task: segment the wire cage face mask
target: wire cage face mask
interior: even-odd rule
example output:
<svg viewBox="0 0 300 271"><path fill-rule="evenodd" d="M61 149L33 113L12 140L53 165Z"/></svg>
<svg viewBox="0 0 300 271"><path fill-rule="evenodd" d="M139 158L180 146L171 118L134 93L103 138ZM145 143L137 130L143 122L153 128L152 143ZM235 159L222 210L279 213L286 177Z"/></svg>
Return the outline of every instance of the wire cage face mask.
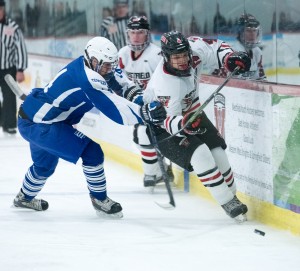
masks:
<svg viewBox="0 0 300 271"><path fill-rule="evenodd" d="M127 35L126 37L127 41L127 45L129 46L132 51L142 51L146 49L149 46L150 42L150 34L149 30L143 29L136 30L128 29L127 31ZM133 35L141 34L142 32L144 36L145 34L145 40L143 43L139 44L133 44L133 42L131 42L130 37Z"/></svg>
<svg viewBox="0 0 300 271"><path fill-rule="evenodd" d="M118 65L118 60L116 60L112 62L107 62L101 61L99 62L96 58L92 57L92 63L94 63L94 71L95 71L100 74L114 73L114 72Z"/></svg>
<svg viewBox="0 0 300 271"><path fill-rule="evenodd" d="M238 21L238 30L237 39L244 45L246 49L251 49L257 47L261 42L262 31L261 29L260 22L252 15L248 13L243 13L240 17Z"/></svg>
<svg viewBox="0 0 300 271"><path fill-rule="evenodd" d="M240 36L240 40L247 49L251 49L256 47L260 45L261 43L261 38L262 34L261 27L259 26L257 27L244 27L243 31L241 31Z"/></svg>
<svg viewBox="0 0 300 271"><path fill-rule="evenodd" d="M179 58L171 58L174 57L174 54L166 55L164 55L164 61L168 71L177 76L182 77L190 76L191 72L192 65L192 58L190 50L185 52L182 52L186 54L186 55ZM186 69L178 69L176 66L181 64L185 64L186 65ZM186 58L187 60L187 62L182 63L182 58Z"/></svg>
<svg viewBox="0 0 300 271"><path fill-rule="evenodd" d="M148 20L146 16L133 16L129 18L127 25L127 29L126 34L127 32L126 38L127 44L133 52L134 51L143 51L149 45L151 37L150 36L150 26ZM138 43L140 44L135 44L136 42L131 41L131 39L136 40L143 35L145 37L143 42Z"/></svg>

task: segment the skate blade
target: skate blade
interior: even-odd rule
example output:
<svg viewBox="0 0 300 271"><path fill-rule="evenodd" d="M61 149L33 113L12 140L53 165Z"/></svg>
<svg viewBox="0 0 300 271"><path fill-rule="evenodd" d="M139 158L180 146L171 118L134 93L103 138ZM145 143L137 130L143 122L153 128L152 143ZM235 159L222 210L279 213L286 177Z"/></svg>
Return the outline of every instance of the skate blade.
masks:
<svg viewBox="0 0 300 271"><path fill-rule="evenodd" d="M243 223L248 220L247 219L247 218L246 214L241 214L237 216L233 219L239 224Z"/></svg>
<svg viewBox="0 0 300 271"><path fill-rule="evenodd" d="M38 212L41 210L38 210L26 207L20 206L15 206L13 203L11 206L12 210L13 209L24 212Z"/></svg>
<svg viewBox="0 0 300 271"><path fill-rule="evenodd" d="M112 214L108 214L104 212L96 210L96 212L97 216L101 218L112 219L119 219L123 218L123 213L121 212L116 213Z"/></svg>
<svg viewBox="0 0 300 271"><path fill-rule="evenodd" d="M32 209L26 208L14 205L13 203L10 207L11 208L17 210L31 211L35 211Z"/></svg>

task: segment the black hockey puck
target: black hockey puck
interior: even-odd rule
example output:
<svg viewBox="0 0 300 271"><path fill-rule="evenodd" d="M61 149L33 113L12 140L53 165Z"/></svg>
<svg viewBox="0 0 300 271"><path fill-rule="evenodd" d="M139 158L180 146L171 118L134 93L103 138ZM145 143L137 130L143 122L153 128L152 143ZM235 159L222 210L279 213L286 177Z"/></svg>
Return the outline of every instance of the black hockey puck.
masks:
<svg viewBox="0 0 300 271"><path fill-rule="evenodd" d="M256 229L253 231L257 234L262 235L260 236L265 236L265 232L261 231L257 229Z"/></svg>

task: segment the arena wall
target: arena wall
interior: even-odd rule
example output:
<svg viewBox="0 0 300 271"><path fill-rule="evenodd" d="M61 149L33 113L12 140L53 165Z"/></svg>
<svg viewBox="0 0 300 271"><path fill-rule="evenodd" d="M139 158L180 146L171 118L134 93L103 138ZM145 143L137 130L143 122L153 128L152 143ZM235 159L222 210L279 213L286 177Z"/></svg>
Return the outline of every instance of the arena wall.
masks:
<svg viewBox="0 0 300 271"><path fill-rule="evenodd" d="M288 230L295 234L300 234L300 179L299 175L300 159L296 153L299 149L300 125L298 125L300 102L300 86L274 84L264 82L231 80L216 98L204 110L225 138L228 146L227 151L236 179L239 195L249 206L249 218L283 229ZM107 159L113 159L138 171L143 172L137 148L132 141L132 127L121 126L114 123L101 114L91 112L86 114L77 128L101 144ZM29 59L29 67L26 71L26 81L21 85L28 93L32 87L42 86L49 82L55 73L71 60L67 59L56 59L32 55ZM189 174L179 167L174 166L175 180L177 187L189 193L195 194L212 200L209 194L194 174ZM208 76L203 76L200 85L200 100L204 101L225 79Z"/></svg>

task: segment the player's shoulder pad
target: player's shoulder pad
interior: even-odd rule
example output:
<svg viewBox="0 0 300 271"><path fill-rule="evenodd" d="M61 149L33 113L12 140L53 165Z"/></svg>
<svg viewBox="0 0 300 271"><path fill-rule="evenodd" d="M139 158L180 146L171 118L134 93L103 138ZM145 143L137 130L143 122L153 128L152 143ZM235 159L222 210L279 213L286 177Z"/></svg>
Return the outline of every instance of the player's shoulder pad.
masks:
<svg viewBox="0 0 300 271"><path fill-rule="evenodd" d="M150 43L149 46L150 48L157 51L161 51L161 47L153 43Z"/></svg>
<svg viewBox="0 0 300 271"><path fill-rule="evenodd" d="M128 45L127 45L123 47L118 51L118 55L120 56L123 56L129 53L130 51L130 49Z"/></svg>

